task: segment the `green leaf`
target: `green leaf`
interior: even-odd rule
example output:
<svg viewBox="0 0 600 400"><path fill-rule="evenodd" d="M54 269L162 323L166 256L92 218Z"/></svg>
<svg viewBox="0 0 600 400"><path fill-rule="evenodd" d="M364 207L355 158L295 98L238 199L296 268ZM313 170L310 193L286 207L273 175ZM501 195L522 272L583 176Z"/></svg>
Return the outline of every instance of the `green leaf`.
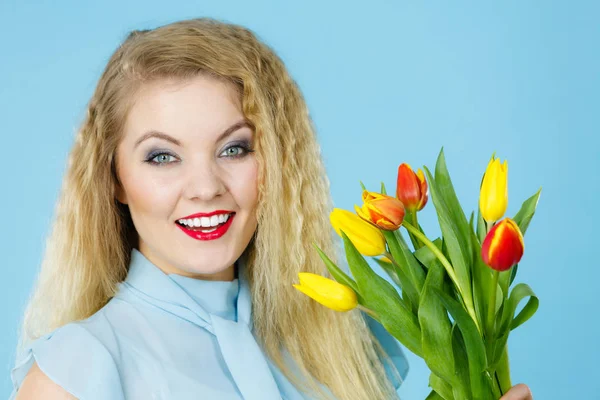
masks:
<svg viewBox="0 0 600 400"><path fill-rule="evenodd" d="M419 301L419 295L408 277L404 271L393 264L375 258L375 260L380 266L390 277L394 282L402 291L404 299L410 307L415 316L417 313Z"/></svg>
<svg viewBox="0 0 600 400"><path fill-rule="evenodd" d="M361 182L363 181L359 181L362 189L363 191L366 190L365 185Z"/></svg>
<svg viewBox="0 0 600 400"><path fill-rule="evenodd" d="M503 317L503 327L505 328L509 320L510 322L510 330L513 330L525 322L535 314L539 305L539 299L528 285L524 283L518 283L512 290L508 300L508 306L504 312L507 312L505 320ZM521 300L528 296L530 297L527 303L515 318L513 317Z"/></svg>
<svg viewBox="0 0 600 400"><path fill-rule="evenodd" d="M450 213L450 219L456 226L459 233L460 244L464 247L463 255L465 258L466 265L470 265L470 257L472 252L470 238L470 228L464 212L455 192L450 176L447 169L443 148L442 148L436 162L435 173L435 181L437 188L438 195L441 196Z"/></svg>
<svg viewBox="0 0 600 400"><path fill-rule="evenodd" d="M503 393L506 393L513 386L511 382L510 375L510 368L508 358L508 348L504 345L500 359L498 363L495 367L497 379L500 384L500 387Z"/></svg>
<svg viewBox="0 0 600 400"><path fill-rule="evenodd" d="M329 271L335 279L338 282L350 287L356 292L358 291L358 287L355 281L350 277L334 263L329 258L314 242L313 244L321 258L324 262Z"/></svg>
<svg viewBox="0 0 600 400"><path fill-rule="evenodd" d="M381 194L387 195L386 189L384 184L385 183L381 182Z"/></svg>
<svg viewBox="0 0 600 400"><path fill-rule="evenodd" d="M425 399L426 400L448 400L437 393L433 389ZM453 399L452 397L451 399Z"/></svg>
<svg viewBox="0 0 600 400"><path fill-rule="evenodd" d="M512 285L513 282L516 276L518 269L518 264L515 264L512 268L511 266L511 271L509 283L509 286Z"/></svg>
<svg viewBox="0 0 600 400"><path fill-rule="evenodd" d="M440 300L432 291L434 288L442 291L443 287L445 271L442 265L438 262L432 264L427 275L421 296L418 312L418 317L421 328L422 335L421 337L424 360L432 372L451 384L454 380L454 360L452 349L451 324L446 310L443 304Z"/></svg>
<svg viewBox="0 0 600 400"><path fill-rule="evenodd" d="M382 230L382 231L394 260L403 268L406 274L410 279L416 291L420 294L425 280L425 273L423 269L404 240L399 230L393 231L388 231Z"/></svg>
<svg viewBox="0 0 600 400"><path fill-rule="evenodd" d="M527 321L536 312L539 305L539 300L531 288L527 285L523 283L519 283L512 290L508 299L505 303L502 311L501 322L496 334L497 338L493 343L493 358L491 364L493 368L500 360L505 345L506 345L510 331ZM527 303L515 318L514 315L519 303L526 297L530 297Z"/></svg>
<svg viewBox="0 0 600 400"><path fill-rule="evenodd" d="M491 388L483 373L487 365L486 351L484 344L477 328L474 322L464 308L457 302L445 293L435 289L433 290L440 298L444 305L456 322L462 334L468 360L472 398L485 400L490 398L491 392Z"/></svg>
<svg viewBox="0 0 600 400"><path fill-rule="evenodd" d="M495 370L501 359L503 350L506 346L510 331L506 330L501 332L499 337L493 341L492 346L493 355L492 357L492 361L489 366L489 370L491 371Z"/></svg>
<svg viewBox="0 0 600 400"><path fill-rule="evenodd" d="M455 321L451 329L452 341L452 348L455 359L454 365L456 376L455 383L453 386L453 396L458 399L467 399L472 398L471 393L471 389L468 358L463 338L459 328L458 329Z"/></svg>
<svg viewBox="0 0 600 400"><path fill-rule="evenodd" d="M479 206L478 205L477 222L477 238L479 242L480 246L482 244L485 238L486 234L486 227L485 222L480 211Z"/></svg>
<svg viewBox="0 0 600 400"><path fill-rule="evenodd" d="M517 214L513 218L524 236L535 212L541 193L541 187L535 194L523 202L521 207ZM508 272L501 274L500 283L501 287L507 291L509 286L512 285L518 270L518 265L514 265L510 270L510 274Z"/></svg>
<svg viewBox="0 0 600 400"><path fill-rule="evenodd" d="M428 169L424 166L425 173L428 179L433 201L437 214L444 242L448 252L450 260L454 269L458 283L464 302L468 305L473 303L473 297L471 285L471 280L470 265L472 258L472 254L465 253L473 246L466 247L466 242L472 242L469 235L465 240L457 222L453 220L452 214L445 203L444 198L439 187Z"/></svg>
<svg viewBox="0 0 600 400"><path fill-rule="evenodd" d="M472 283L473 287L474 305L478 320L482 328L486 325L486 318L491 298L490 293L492 292L493 276L493 272L490 267L484 263L481 257L481 249L479 243L474 243L473 252L474 250L474 264L472 268L473 275L473 279ZM472 233L473 237L476 234Z"/></svg>
<svg viewBox="0 0 600 400"><path fill-rule="evenodd" d="M386 330L417 356L422 357L422 352L420 340L421 334L417 318L402 300L394 287L386 280L374 272L342 229L341 232L347 259L352 274L356 280L359 291L365 302L363 305L379 314L379 321Z"/></svg>
<svg viewBox="0 0 600 400"><path fill-rule="evenodd" d="M392 280L398 287L398 288L402 289L403 287L402 281L399 279L399 275L396 273L396 269L394 265L391 263L384 261L381 260L377 258L373 257L375 261L382 269ZM403 273L403 271L400 272Z"/></svg>
<svg viewBox="0 0 600 400"><path fill-rule="evenodd" d="M540 188L535 194L523 202L522 206L518 212L513 218L519 227L523 235L524 235L535 212L540 195L542 189Z"/></svg>
<svg viewBox="0 0 600 400"><path fill-rule="evenodd" d="M420 263L429 269L434 262L438 261L438 260L434 253L427 246L423 246L417 250L413 253ZM442 250L442 241L441 237L436 239L431 242L434 243L438 249Z"/></svg>
<svg viewBox="0 0 600 400"><path fill-rule="evenodd" d="M508 298L508 291L510 286L516 275L516 271L514 268L514 264L511 268L506 271L500 271L498 278L498 283L502 289L503 299Z"/></svg>
<svg viewBox="0 0 600 400"><path fill-rule="evenodd" d="M432 399L455 400L452 392L452 386L443 379L438 376L432 372L429 378L429 385L433 390L430 394L426 399Z"/></svg>

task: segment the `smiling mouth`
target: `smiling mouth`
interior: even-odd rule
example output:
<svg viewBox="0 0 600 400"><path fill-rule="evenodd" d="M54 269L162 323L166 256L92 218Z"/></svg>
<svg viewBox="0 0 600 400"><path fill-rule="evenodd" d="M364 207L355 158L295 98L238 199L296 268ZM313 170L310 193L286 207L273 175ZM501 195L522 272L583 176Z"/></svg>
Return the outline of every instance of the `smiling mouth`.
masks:
<svg viewBox="0 0 600 400"><path fill-rule="evenodd" d="M229 213L228 216L229 214L228 220L225 221L215 226L206 227L200 226L192 226L181 223L179 221L175 221L175 223L184 228L188 230L189 230L197 232L209 233L214 231L226 224L227 224L227 221L236 213Z"/></svg>
<svg viewBox="0 0 600 400"><path fill-rule="evenodd" d="M194 231L198 231L208 233L213 231L226 224L226 222L221 223L216 226L206 227L193 227L181 224L182 223L176 222L177 224L186 229Z"/></svg>

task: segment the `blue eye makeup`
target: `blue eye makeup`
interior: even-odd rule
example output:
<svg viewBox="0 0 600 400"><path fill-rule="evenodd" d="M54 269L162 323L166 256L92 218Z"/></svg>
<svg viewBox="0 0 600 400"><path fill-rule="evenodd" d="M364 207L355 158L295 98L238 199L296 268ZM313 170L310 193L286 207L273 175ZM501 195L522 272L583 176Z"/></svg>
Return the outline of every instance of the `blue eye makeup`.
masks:
<svg viewBox="0 0 600 400"><path fill-rule="evenodd" d="M254 151L251 147L249 142L245 140L243 141L235 142L224 150L221 154L229 152L232 149L241 149L241 153L239 152L234 154L230 153L229 154L225 156L227 157L235 159L242 158L249 154L250 153L254 152Z"/></svg>
<svg viewBox="0 0 600 400"><path fill-rule="evenodd" d="M171 163L167 160L170 158L176 158L176 156L170 152L163 150L152 150L145 159L144 162L148 163L148 164L161 166Z"/></svg>
<svg viewBox="0 0 600 400"><path fill-rule="evenodd" d="M250 143L246 140L242 140L234 143L225 148L221 154L225 154L223 157L235 160L244 158L249 154L255 151L251 147ZM177 159L177 156L171 152L166 150L152 150L145 158L144 162L151 165L162 166L171 164L176 161L168 161L171 159Z"/></svg>

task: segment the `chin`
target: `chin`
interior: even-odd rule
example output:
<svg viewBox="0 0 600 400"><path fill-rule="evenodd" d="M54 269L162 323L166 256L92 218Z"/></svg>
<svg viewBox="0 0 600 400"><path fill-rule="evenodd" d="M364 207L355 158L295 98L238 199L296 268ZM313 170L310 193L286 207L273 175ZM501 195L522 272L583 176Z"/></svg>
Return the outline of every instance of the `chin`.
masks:
<svg viewBox="0 0 600 400"><path fill-rule="evenodd" d="M186 273L192 274L209 275L213 275L226 272L228 268L231 264L225 263L216 263L200 264L191 262L184 265L184 269Z"/></svg>

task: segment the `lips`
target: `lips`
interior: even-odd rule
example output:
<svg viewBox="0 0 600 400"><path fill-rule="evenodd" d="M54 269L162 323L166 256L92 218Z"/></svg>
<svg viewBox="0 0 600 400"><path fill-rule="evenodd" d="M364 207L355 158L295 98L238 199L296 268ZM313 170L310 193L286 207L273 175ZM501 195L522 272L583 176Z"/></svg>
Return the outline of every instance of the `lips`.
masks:
<svg viewBox="0 0 600 400"><path fill-rule="evenodd" d="M196 231L209 230L217 228L227 223L227 221L217 224L219 225L206 227L204 226L197 226L199 227L193 226L189 226L182 224L178 221L175 223L189 230ZM230 219L232 215L230 215L228 219Z"/></svg>
<svg viewBox="0 0 600 400"><path fill-rule="evenodd" d="M179 218L176 220L187 219L205 217L210 217L214 215L225 214L233 214L234 212L230 210L216 210L209 213L202 213L202 212Z"/></svg>
<svg viewBox="0 0 600 400"><path fill-rule="evenodd" d="M180 229L190 237L197 240L212 240L217 239L224 235L228 230L231 225L233 220L235 216L235 213L232 213L226 222L222 224L219 224L216 228L209 228L213 231L207 232L202 232L202 227L198 227L198 230L194 230L178 223L178 221L176 224ZM208 227L203 229L209 229Z"/></svg>

